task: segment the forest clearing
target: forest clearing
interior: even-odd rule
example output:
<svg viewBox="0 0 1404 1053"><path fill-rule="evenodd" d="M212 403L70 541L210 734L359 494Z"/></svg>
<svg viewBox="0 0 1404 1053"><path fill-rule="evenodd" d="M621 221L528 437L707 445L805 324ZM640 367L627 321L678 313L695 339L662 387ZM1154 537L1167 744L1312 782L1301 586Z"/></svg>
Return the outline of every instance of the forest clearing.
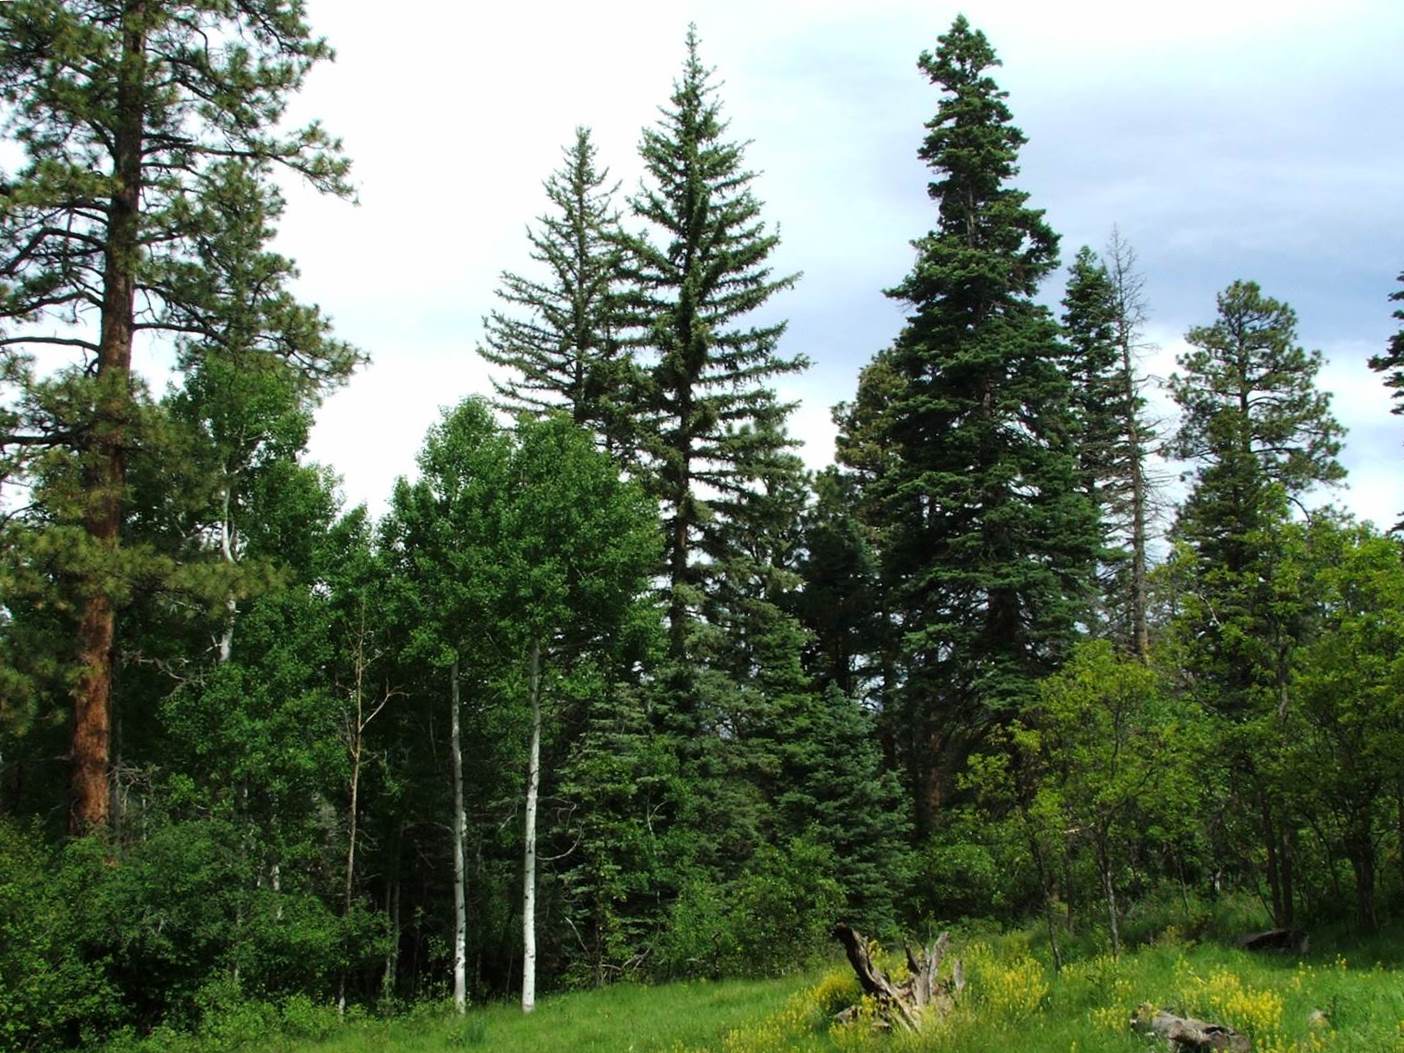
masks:
<svg viewBox="0 0 1404 1053"><path fill-rule="evenodd" d="M1404 1050L1404 472L1404 274L1398 273L1403 142L1358 117L1404 91L1404 21L1394 0L1357 19L1308 4L1243 20L1237 4L1123 6L1105 23L1047 3L990 7L1017 63L964 14L897 0L881 16L795 0L783 26L749 0L708 0L718 39L642 0L630 25L654 45L606 34L592 6L405 4L405 20L337 0L6 0L0 3L0 1053L216 1053L376 1049L1113 1051L1167 1047L1265 1053ZM340 80L332 47L323 20L360 43ZM329 450L315 439L345 405L360 407ZM368 448L398 470L361 487ZM780 149L748 135L765 114Z"/></svg>
<svg viewBox="0 0 1404 1053"><path fill-rule="evenodd" d="M1325 950L1302 957L1232 950L1212 942L1194 944L1172 929L1116 961L1104 954L1081 958L1055 973L1039 952L1037 932L957 936L955 947L969 964L969 993L952 1014L918 1034L893 1034L873 1028L871 1014L844 1023L834 1018L861 993L848 966L830 960L775 980L694 981L651 986L624 985L548 997L527 1017L508 1004L473 1007L461 1018L448 1005L422 1007L406 1017L339 1022L332 1013L286 1012L281 1023L268 1012L233 1015L199 1036L167 1035L112 1049L145 1053L422 1053L475 1048L511 1053L558 1049L591 1053L873 1053L1138 1053L1159 1048L1129 1026L1136 1009L1146 1003L1174 1006L1179 1013L1226 1023L1248 1037L1257 1053L1396 1053L1404 1048L1404 967L1397 930L1368 941L1349 941L1353 958L1327 940Z"/></svg>

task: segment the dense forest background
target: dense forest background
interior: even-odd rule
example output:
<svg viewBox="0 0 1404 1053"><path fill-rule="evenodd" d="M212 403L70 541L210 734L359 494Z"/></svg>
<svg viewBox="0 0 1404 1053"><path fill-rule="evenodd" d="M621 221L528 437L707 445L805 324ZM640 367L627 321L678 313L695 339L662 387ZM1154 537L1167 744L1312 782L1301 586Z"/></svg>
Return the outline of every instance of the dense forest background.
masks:
<svg viewBox="0 0 1404 1053"><path fill-rule="evenodd" d="M236 1000L304 998L348 1009L439 998L467 1001L621 980L775 973L805 960L839 917L869 933L896 935L962 917L1039 922L1055 962L1071 940L1120 947L1168 911L1189 926L1216 897L1255 899L1274 926L1340 921L1370 931L1404 902L1404 560L1398 539L1306 496L1342 480L1341 431L1290 306L1245 277L1208 302L1166 389L1178 412L1164 421L1147 409L1145 277L1109 215L1107 244L1074 250L1056 310L1046 305L1064 250L1018 180L1021 146L990 42L962 17L918 61L933 90L932 118L911 137L929 171L930 223L892 297L905 324L862 370L855 397L835 407L837 463L806 471L777 385L807 367L773 310L800 279L773 264L778 241L694 30L670 95L639 141L643 183L624 192L582 127L545 181L550 209L529 227L530 269L503 273L479 352L499 376L494 399L464 399L425 426L417 473L396 483L381 516L342 503L334 476L305 453L315 410L365 359L293 292L294 263L272 249L288 173L329 196L350 196L348 160L321 125L286 126L285 107L327 49L293 1L17 0L0 8L0 96L19 163L0 179L0 1040L19 1049L52 1049L200 1017ZM1370 359L1385 385L1404 388L1404 329ZM140 380L154 347L174 354L175 378L163 393ZM1177 486L1157 473L1167 455L1189 466Z"/></svg>

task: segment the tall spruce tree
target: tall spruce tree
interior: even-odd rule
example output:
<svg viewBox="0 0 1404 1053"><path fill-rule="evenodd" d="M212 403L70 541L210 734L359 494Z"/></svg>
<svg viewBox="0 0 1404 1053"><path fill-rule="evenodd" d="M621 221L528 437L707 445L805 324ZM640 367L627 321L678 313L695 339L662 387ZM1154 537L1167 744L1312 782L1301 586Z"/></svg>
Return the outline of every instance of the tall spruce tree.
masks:
<svg viewBox="0 0 1404 1053"><path fill-rule="evenodd" d="M289 132L278 129L288 101L312 65L332 54L325 42L309 33L300 0L245 0L237 4L200 0L17 0L0 6L0 93L25 162L13 178L0 181L0 319L16 327L6 339L24 355L72 353L81 359L33 395L30 424L5 437L5 446L44 444L71 452L81 470L80 500L70 517L81 532L83 553L74 561L78 584L71 760L71 829L81 833L105 827L109 813L110 709L116 613L142 569L121 553L126 507L127 465L140 433L134 353L149 331L163 332L196 345L264 350L292 361L311 386L341 378L355 365L355 353L329 336L328 324L315 309L297 303L286 288L295 271L290 261L266 249L282 204L271 178L274 168L291 169L321 191L348 195L347 162L316 123Z"/></svg>
<svg viewBox="0 0 1404 1053"><path fill-rule="evenodd" d="M1126 594L1131 643L1135 652L1145 661L1150 653L1148 609L1148 546L1153 514L1153 484L1147 465L1148 451L1156 441L1157 429L1145 416L1146 402L1141 393L1143 381L1138 374L1137 357L1145 348L1142 332L1146 319L1144 278L1138 268L1136 252L1114 226L1103 256L1112 288L1120 389L1116 395L1122 442L1122 490L1110 514L1129 551L1129 589Z"/></svg>
<svg viewBox="0 0 1404 1053"><path fill-rule="evenodd" d="M1390 339L1384 354L1371 357L1369 361L1371 368L1385 375L1385 385L1395 390L1393 396L1395 404L1392 410L1393 414L1404 414L1404 306L1394 311L1392 316L1401 323L1400 328ZM1390 302L1404 303L1404 287L1389 295ZM1404 271L1396 279L1404 285ZM1404 527L1404 518L1402 518L1399 527Z"/></svg>
<svg viewBox="0 0 1404 1053"><path fill-rule="evenodd" d="M539 218L537 230L527 230L532 259L544 269L544 277L532 278L509 272L502 274L499 298L523 317L494 310L486 319L484 343L478 351L486 360L510 371L505 380L492 379L499 406L515 414L564 409L576 424L592 429L607 451L628 458L629 394L631 390L630 358L621 341L620 236L607 169L599 167L589 129L579 127L573 143L564 150L564 164L547 179L544 187L553 211Z"/></svg>
<svg viewBox="0 0 1404 1053"><path fill-rule="evenodd" d="M941 794L951 784L952 762L994 723L1007 719L1033 701L1035 682L1061 659L1082 616L1097 543L1094 510L1076 486L1068 380L1062 371L1058 324L1034 299L1040 282L1057 266L1057 238L1022 192L1010 186L1025 137L1012 123L1004 95L987 71L998 62L985 36L959 16L934 52L921 55L919 66L943 94L919 155L934 172L927 191L939 209L936 229L915 243L919 257L910 275L888 294L913 308L890 356L903 385L878 419L895 452L879 485L887 531L884 572L899 598L905 666L902 724L919 829L928 829Z"/></svg>
<svg viewBox="0 0 1404 1053"><path fill-rule="evenodd" d="M1063 322L1068 349L1067 370L1072 387L1071 407L1080 487L1094 507L1102 534L1097 583L1104 631L1120 640L1144 659L1149 652L1146 612L1147 484L1145 460L1152 433L1143 421L1144 403L1134 368L1140 309L1134 254L1114 231L1105 263L1088 246L1080 249L1071 268L1064 300Z"/></svg>
<svg viewBox="0 0 1404 1053"><path fill-rule="evenodd" d="M776 278L768 262L779 240L761 219L761 205L749 188L755 175L743 166L743 144L728 141L710 72L701 62L696 29L689 29L682 73L656 127L644 130L640 150L648 177L631 204L636 216L648 224L650 232L625 237L632 335L646 375L636 422L647 485L664 506L670 652L676 660L688 655L690 628L699 616L711 569L727 561L726 524L749 515L757 485L791 443L782 430L790 406L778 399L770 384L776 377L805 368L803 356L783 356L777 351L785 323L747 324L745 318L798 279L796 274Z"/></svg>
<svg viewBox="0 0 1404 1053"><path fill-rule="evenodd" d="M1400 330L1391 337L1384 354L1375 356L1370 359L1370 365L1372 369L1386 374L1385 384L1394 389L1395 406L1392 411L1397 414L1404 414L1404 306L1393 312L1392 317L1401 323ZM1390 294L1389 301L1404 303L1404 287ZM1396 279L1404 286L1404 271Z"/></svg>

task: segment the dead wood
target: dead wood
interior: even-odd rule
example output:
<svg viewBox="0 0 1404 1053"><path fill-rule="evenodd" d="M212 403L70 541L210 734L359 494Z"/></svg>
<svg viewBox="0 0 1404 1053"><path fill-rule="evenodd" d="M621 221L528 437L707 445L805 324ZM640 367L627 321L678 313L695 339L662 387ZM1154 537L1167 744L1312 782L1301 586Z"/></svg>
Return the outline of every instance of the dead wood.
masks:
<svg viewBox="0 0 1404 1053"><path fill-rule="evenodd" d="M1200 1053L1204 1051L1227 1051L1231 1053L1251 1053L1252 1045L1249 1038L1224 1025L1215 1024L1192 1018L1178 1016L1144 1003L1136 1012L1131 1021L1132 1030L1147 1036L1163 1039L1170 1053Z"/></svg>
<svg viewBox="0 0 1404 1053"><path fill-rule="evenodd" d="M1309 946L1309 936L1299 929L1278 928L1240 936L1235 942L1239 948L1252 951L1276 951L1295 954L1306 954Z"/></svg>
<svg viewBox="0 0 1404 1053"><path fill-rule="evenodd" d="M949 935L943 932L926 950L904 947L909 973L908 979L895 983L872 959L878 945L841 921L832 929L832 935L842 944L864 994L873 999L877 1007L876 1026L918 1031L931 1014L942 1015L950 1011L958 994L964 988L963 969L958 959L954 962L951 978L940 980L940 969L949 945ZM837 1015L837 1022L851 1021L858 1016L858 1007L851 1007Z"/></svg>

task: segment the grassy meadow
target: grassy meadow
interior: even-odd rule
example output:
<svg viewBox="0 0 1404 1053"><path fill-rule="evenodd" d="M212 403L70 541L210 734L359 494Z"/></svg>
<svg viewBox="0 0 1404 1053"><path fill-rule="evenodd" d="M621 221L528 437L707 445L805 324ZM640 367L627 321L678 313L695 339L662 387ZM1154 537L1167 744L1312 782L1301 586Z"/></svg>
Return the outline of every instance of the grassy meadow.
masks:
<svg viewBox="0 0 1404 1053"><path fill-rule="evenodd" d="M530 1017L509 1003L475 1007L462 1019L436 1005L389 1019L359 1017L333 1025L324 1008L319 1025L299 1027L294 1013L279 1034L227 1019L220 1030L193 1036L153 1036L128 1047L146 1053L380 1053L424 1053L475 1048L500 1053L781 1053L788 1050L816 1053L1131 1053L1157 1048L1127 1028L1134 1009L1145 1002L1232 1026L1250 1036L1258 1053L1404 1053L1404 933L1384 934L1370 941L1333 942L1328 935L1305 957L1247 953L1213 942L1184 941L1172 931L1115 961L1108 955L1083 956L1055 974L1035 931L975 935L955 941L969 982L955 1013L917 1036L877 1034L868 1024L833 1025L833 1014L858 1000L857 985L845 963L835 961L802 974L774 980L677 983L657 986L624 985L545 998ZM902 968L894 956L885 963L890 974L900 977Z"/></svg>

